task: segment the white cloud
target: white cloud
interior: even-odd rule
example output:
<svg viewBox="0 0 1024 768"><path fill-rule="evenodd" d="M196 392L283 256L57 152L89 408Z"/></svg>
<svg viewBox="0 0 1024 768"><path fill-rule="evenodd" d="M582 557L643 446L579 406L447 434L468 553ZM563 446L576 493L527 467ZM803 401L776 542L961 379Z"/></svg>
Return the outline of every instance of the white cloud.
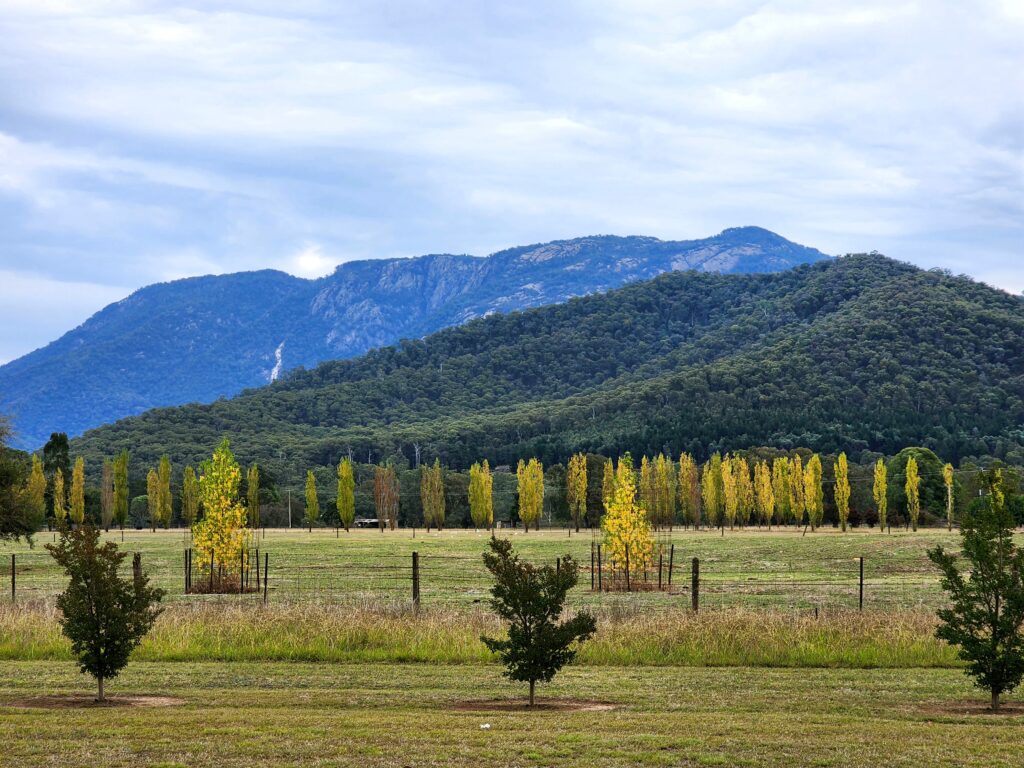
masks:
<svg viewBox="0 0 1024 768"><path fill-rule="evenodd" d="M400 13L372 0L345 3L233 0L188 8L157 2L19 2L0 7L0 83L0 269L30 268L53 279L132 285L178 276L274 266L305 276L325 275L342 259L447 251L480 253L519 243L600 232L696 238L729 226L756 223L830 252L875 249L928 266L939 264L1015 287L1024 227L1024 13L1010 0L864 0L728 0L707 4L631 0L503 5L409 0ZM16 322L0 306L0 322Z"/></svg>

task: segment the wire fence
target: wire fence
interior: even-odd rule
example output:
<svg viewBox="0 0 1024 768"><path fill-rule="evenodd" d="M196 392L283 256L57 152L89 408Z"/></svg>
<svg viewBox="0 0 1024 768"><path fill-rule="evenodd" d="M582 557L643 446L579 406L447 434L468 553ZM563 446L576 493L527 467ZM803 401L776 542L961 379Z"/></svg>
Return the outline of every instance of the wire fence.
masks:
<svg viewBox="0 0 1024 768"><path fill-rule="evenodd" d="M938 577L883 557L776 561L754 565L719 558L693 558L676 546L639 567L632 565L629 570L608 560L597 546L589 559L579 558L579 581L570 595L570 606L600 606L641 611L676 609L683 606L700 610L739 607L813 610L861 609L882 610L933 609L945 603ZM488 601L491 579L480 556L435 552L377 553L372 556L341 549L312 558L298 553L255 548L243 552L230 565L213 565L199 562L194 552L185 546L179 550L144 551L127 548L126 569L137 551L153 584L166 590L166 601L230 601L349 604L414 602L418 605L470 606ZM38 550L8 555L0 563L0 584L6 585L2 599L15 602L53 599L67 582L47 552ZM556 558L549 564L561 567Z"/></svg>

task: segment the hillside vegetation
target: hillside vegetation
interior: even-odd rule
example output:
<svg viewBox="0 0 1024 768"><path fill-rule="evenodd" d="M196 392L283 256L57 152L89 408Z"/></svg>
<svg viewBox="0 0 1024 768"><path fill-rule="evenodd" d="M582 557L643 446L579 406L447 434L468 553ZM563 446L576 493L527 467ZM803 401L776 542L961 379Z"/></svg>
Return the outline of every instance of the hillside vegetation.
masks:
<svg viewBox="0 0 1024 768"><path fill-rule="evenodd" d="M830 451L894 453L906 445L924 445L950 461L987 455L1024 463L1024 301L967 279L922 270L873 254L851 256L772 274L726 275L681 272L554 306L486 318L360 357L294 372L281 382L215 403L154 410L90 432L73 442L72 450L94 461L127 447L135 460L150 462L167 452L176 464L200 461L227 434L240 458L280 469L332 466L351 450L359 461L420 455L462 468L483 456L498 464L533 455L550 464L580 449L608 455L688 450L703 458L713 451L768 445Z"/></svg>

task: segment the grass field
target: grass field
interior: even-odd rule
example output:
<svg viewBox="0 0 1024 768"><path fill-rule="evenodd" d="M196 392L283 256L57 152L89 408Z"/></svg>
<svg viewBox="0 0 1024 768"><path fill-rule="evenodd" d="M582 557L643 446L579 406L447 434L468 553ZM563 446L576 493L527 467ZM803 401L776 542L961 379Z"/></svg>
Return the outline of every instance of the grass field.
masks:
<svg viewBox="0 0 1024 768"><path fill-rule="evenodd" d="M579 604L670 609L688 601L691 558L701 559L701 604L710 607L771 607L808 610L857 607L859 558L865 558L865 607L885 609L932 608L941 600L936 571L926 558L926 549L940 542L957 548L959 535L941 530L883 533L865 528L844 534L829 528L806 534L791 528L771 531L676 531L657 536L664 552L663 585L667 588L669 549L674 545L672 588L662 592L643 592L627 595L590 592L591 546L599 540L596 534L551 530L530 533L508 532L525 558L550 562L569 552L585 568L572 602ZM262 553L270 555L270 602L291 601L326 603L401 602L411 598L411 552L420 553L422 599L426 605L470 605L486 597L487 579L480 556L488 540L485 532L446 530L442 532L361 530L337 534L334 529L268 530L256 542ZM144 564L172 600L199 601L200 596L183 597L183 551L188 539L179 531L125 531L125 549L141 552ZM40 534L32 550L23 543L0 545L0 577L9 580L11 553L16 554L17 590L22 599L52 596L62 588L61 576L42 546L52 535ZM119 542L120 532L109 535Z"/></svg>
<svg viewBox="0 0 1024 768"><path fill-rule="evenodd" d="M776 670L752 669L572 667L541 691L542 696L594 700L616 706L611 711L459 711L453 706L461 701L511 697L522 692L504 681L494 665L396 665L200 663L196 664L134 663L112 687L113 692L157 694L181 699L181 705L158 708L50 709L0 706L1 763L21 768L67 766L216 766L220 767L465 765L480 768L491 766L881 766L1020 767L1024 715L980 715L970 710L981 698L960 673L950 670ZM80 690L84 682L71 663L4 662L0 702Z"/></svg>

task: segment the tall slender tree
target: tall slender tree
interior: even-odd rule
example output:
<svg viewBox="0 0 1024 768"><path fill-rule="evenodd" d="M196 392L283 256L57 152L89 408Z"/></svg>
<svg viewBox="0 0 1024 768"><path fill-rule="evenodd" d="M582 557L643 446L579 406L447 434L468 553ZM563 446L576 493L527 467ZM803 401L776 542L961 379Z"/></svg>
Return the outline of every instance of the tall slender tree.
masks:
<svg viewBox="0 0 1024 768"><path fill-rule="evenodd" d="M588 485L586 456L581 452L572 456L568 462L566 478L566 495L570 516L577 532L586 516L587 506L587 491Z"/></svg>
<svg viewBox="0 0 1024 768"><path fill-rule="evenodd" d="M147 508L150 519L151 529L154 533L157 526L161 519L160 498L160 480L158 470L151 468L147 473Z"/></svg>
<svg viewBox="0 0 1024 768"><path fill-rule="evenodd" d="M734 474L737 485L738 509L737 507L738 517L742 527L748 525L755 507L754 490L750 466L745 457L733 455L733 466Z"/></svg>
<svg viewBox="0 0 1024 768"><path fill-rule="evenodd" d="M544 489L544 483L543 466L536 458L532 458L527 462L520 460L517 467L517 473L519 500L519 515L524 525L524 531L528 532L531 524L539 531L539 523L543 509Z"/></svg>
<svg viewBox="0 0 1024 768"><path fill-rule="evenodd" d="M730 529L733 529L737 518L739 503L739 490L734 464L728 453L721 461L721 473L723 492L724 512L725 520L728 524Z"/></svg>
<svg viewBox="0 0 1024 768"><path fill-rule="evenodd" d="M701 480L701 492L705 518L710 527L717 527L720 523L720 511L722 503L718 490L718 484L715 479L715 470L713 464L710 460L703 465Z"/></svg>
<svg viewBox="0 0 1024 768"><path fill-rule="evenodd" d="M759 519L770 531L775 509L775 496L772 473L766 461L758 461L755 466L754 474L755 502Z"/></svg>
<svg viewBox="0 0 1024 768"><path fill-rule="evenodd" d="M834 490L834 498L841 528L844 533L847 529L850 506L849 506L851 491L849 480L848 460L845 452L839 454L837 461L834 466L835 481Z"/></svg>
<svg viewBox="0 0 1024 768"><path fill-rule="evenodd" d="M158 468L158 474L159 488L158 499L159 519L160 523L165 529L169 527L173 517L173 498L170 484L171 482L171 465L168 455L161 456Z"/></svg>
<svg viewBox="0 0 1024 768"><path fill-rule="evenodd" d="M645 512L636 501L636 484L631 457L627 454L619 460L615 472L612 496L608 503L607 511L602 520L602 528L604 535L604 544L609 560L617 569L625 570L627 562L630 573L636 575L643 573L651 559L654 545L649 521Z"/></svg>
<svg viewBox="0 0 1024 768"><path fill-rule="evenodd" d="M421 467L421 501L423 509L424 521L428 531L435 525L440 531L443 527L445 516L445 490L444 475L439 458L435 458L434 465Z"/></svg>
<svg viewBox="0 0 1024 768"><path fill-rule="evenodd" d="M880 529L884 532L887 524L888 496L887 477L887 467L883 458L879 458L876 463L874 470L873 497L879 520Z"/></svg>
<svg viewBox="0 0 1024 768"><path fill-rule="evenodd" d="M493 504L493 480L487 459L480 463L475 463L471 466L468 492L471 518L476 529L483 528L493 528L494 521Z"/></svg>
<svg viewBox="0 0 1024 768"><path fill-rule="evenodd" d="M67 519L68 513L67 498L65 490L65 482L64 471L59 467L55 469L53 477L53 515L56 521L59 526L63 525Z"/></svg>
<svg viewBox="0 0 1024 768"><path fill-rule="evenodd" d="M45 520L46 512L46 495L47 483L42 461L37 454L32 455L32 466L27 488L30 516L34 525L39 525Z"/></svg>
<svg viewBox="0 0 1024 768"><path fill-rule="evenodd" d="M947 530L952 531L954 513L954 469L951 463L946 463L943 468L943 477L946 490L947 500Z"/></svg>
<svg viewBox="0 0 1024 768"><path fill-rule="evenodd" d="M84 458L80 456L76 458L73 468L70 501L69 516L72 523L76 525L81 525L85 519L85 485Z"/></svg>
<svg viewBox="0 0 1024 768"><path fill-rule="evenodd" d="M790 505L794 524L798 527L802 525L807 506L805 495L805 487L804 470L801 456L797 453L792 459L790 466Z"/></svg>
<svg viewBox="0 0 1024 768"><path fill-rule="evenodd" d="M681 513L684 525L689 524L697 528L700 524L700 487L696 462L690 454L684 452L680 455L677 487Z"/></svg>
<svg viewBox="0 0 1024 768"><path fill-rule="evenodd" d="M804 474L804 495L808 518L812 531L816 529L821 524L823 516L823 509L822 466L819 454L814 454L808 461Z"/></svg>
<svg viewBox="0 0 1024 768"><path fill-rule="evenodd" d="M610 459L605 461L602 479L602 501L605 509L607 512L607 507L614 493L615 479L615 471L613 462Z"/></svg>
<svg viewBox="0 0 1024 768"><path fill-rule="evenodd" d="M247 521L249 526L254 529L259 529L261 521L260 488L260 475L257 463L250 466L247 475Z"/></svg>
<svg viewBox="0 0 1024 768"><path fill-rule="evenodd" d="M110 459L104 459L101 472L101 524L105 531L109 531L113 521L114 511L113 464Z"/></svg>
<svg viewBox="0 0 1024 768"><path fill-rule="evenodd" d="M775 509L775 516L780 525L788 522L792 514L790 500L790 461L785 457L775 457L772 463L771 478Z"/></svg>
<svg viewBox="0 0 1024 768"><path fill-rule="evenodd" d="M374 498L379 524L383 530L385 522L391 530L395 530L397 526L397 518L399 506L399 485L394 466L388 462L375 468L374 481Z"/></svg>
<svg viewBox="0 0 1024 768"><path fill-rule="evenodd" d="M677 478L674 463L662 453L655 458L653 467L655 495L655 508L659 526L666 527L671 531L675 522Z"/></svg>
<svg viewBox="0 0 1024 768"><path fill-rule="evenodd" d="M913 531L917 531L918 524L920 513L920 504L919 477L917 461L912 455L907 460L906 466L905 491L907 502L907 514Z"/></svg>
<svg viewBox="0 0 1024 768"><path fill-rule="evenodd" d="M346 457L340 460L337 470L337 494L336 505L340 523L348 533L355 519L355 500L354 496L355 482L352 462L350 458Z"/></svg>
<svg viewBox="0 0 1024 768"><path fill-rule="evenodd" d="M129 506L129 481L128 477L129 459L129 454L127 450L123 450L115 459L114 464L114 520L123 531L128 518Z"/></svg>
<svg viewBox="0 0 1024 768"><path fill-rule="evenodd" d="M320 519L320 509L315 476L312 470L307 470L307 474L305 488L305 520L307 524L309 533L311 533L312 525Z"/></svg>

